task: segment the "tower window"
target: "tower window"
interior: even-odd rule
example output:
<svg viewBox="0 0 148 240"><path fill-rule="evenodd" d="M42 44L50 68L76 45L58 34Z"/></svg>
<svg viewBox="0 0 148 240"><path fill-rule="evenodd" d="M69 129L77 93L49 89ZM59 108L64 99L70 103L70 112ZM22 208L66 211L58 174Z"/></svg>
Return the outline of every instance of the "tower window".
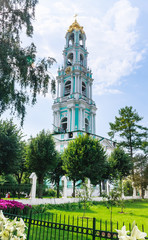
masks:
<svg viewBox="0 0 148 240"><path fill-rule="evenodd" d="M73 64L73 53L70 53L67 58L67 65L70 66Z"/></svg>
<svg viewBox="0 0 148 240"><path fill-rule="evenodd" d="M70 46L74 45L74 33L72 33L69 38L68 46Z"/></svg>
<svg viewBox="0 0 148 240"><path fill-rule="evenodd" d="M82 95L86 97L86 86L84 82L82 82Z"/></svg>
<svg viewBox="0 0 148 240"><path fill-rule="evenodd" d="M70 95L71 89L71 81L67 81L65 84L65 89L64 96L66 96Z"/></svg>
<svg viewBox="0 0 148 240"><path fill-rule="evenodd" d="M61 127L63 132L66 132L67 128L67 118L65 116L61 121Z"/></svg>
<svg viewBox="0 0 148 240"><path fill-rule="evenodd" d="M87 118L85 118L85 131L88 132L89 132L89 122Z"/></svg>
<svg viewBox="0 0 148 240"><path fill-rule="evenodd" d="M83 37L80 33L79 38L79 43L82 48L83 46Z"/></svg>
<svg viewBox="0 0 148 240"><path fill-rule="evenodd" d="M80 64L83 65L84 65L84 58L82 54L80 54Z"/></svg>

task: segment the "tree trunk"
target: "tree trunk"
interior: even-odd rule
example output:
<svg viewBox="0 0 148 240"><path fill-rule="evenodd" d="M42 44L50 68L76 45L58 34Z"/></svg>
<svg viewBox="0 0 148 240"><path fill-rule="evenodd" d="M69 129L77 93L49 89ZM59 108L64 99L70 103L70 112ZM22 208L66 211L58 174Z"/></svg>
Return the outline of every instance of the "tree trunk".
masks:
<svg viewBox="0 0 148 240"><path fill-rule="evenodd" d="M39 188L38 197L41 198L42 198L43 194L43 178L41 176L39 179Z"/></svg>
<svg viewBox="0 0 148 240"><path fill-rule="evenodd" d="M102 191L101 180L99 183L100 194L100 198L102 195Z"/></svg>
<svg viewBox="0 0 148 240"><path fill-rule="evenodd" d="M76 181L74 179L73 184L73 196L75 199L75 187Z"/></svg>
<svg viewBox="0 0 148 240"><path fill-rule="evenodd" d="M56 186L57 184L57 197L58 199L60 195L59 182L58 180Z"/></svg>

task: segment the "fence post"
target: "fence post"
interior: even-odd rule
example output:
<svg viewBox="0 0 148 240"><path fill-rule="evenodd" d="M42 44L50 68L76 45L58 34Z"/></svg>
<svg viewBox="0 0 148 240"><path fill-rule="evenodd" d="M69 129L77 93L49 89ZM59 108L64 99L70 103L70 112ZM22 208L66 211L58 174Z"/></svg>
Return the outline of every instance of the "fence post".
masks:
<svg viewBox="0 0 148 240"><path fill-rule="evenodd" d="M93 218L93 236L92 240L95 240L95 236L96 224L96 218Z"/></svg>
<svg viewBox="0 0 148 240"><path fill-rule="evenodd" d="M27 236L27 240L29 240L30 231L32 218L32 208L29 215L29 223Z"/></svg>

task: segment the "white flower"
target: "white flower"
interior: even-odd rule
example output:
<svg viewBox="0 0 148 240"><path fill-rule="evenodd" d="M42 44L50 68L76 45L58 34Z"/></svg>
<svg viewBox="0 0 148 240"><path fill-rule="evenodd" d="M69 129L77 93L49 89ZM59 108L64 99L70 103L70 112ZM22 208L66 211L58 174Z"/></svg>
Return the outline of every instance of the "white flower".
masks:
<svg viewBox="0 0 148 240"><path fill-rule="evenodd" d="M145 240L145 237L148 235L145 233L140 231L136 225L135 226L135 222L133 222L132 227L132 229L131 236L129 236L126 234L130 231L126 231L126 227L124 225L121 230L115 230L118 232L118 236L119 240Z"/></svg>
<svg viewBox="0 0 148 240"><path fill-rule="evenodd" d="M141 232L138 228L137 226L134 226L132 230L130 239L133 240L141 240L139 239L144 240L147 235L145 232Z"/></svg>
<svg viewBox="0 0 148 240"><path fill-rule="evenodd" d="M119 240L128 240L129 238L130 237L126 234L130 231L126 231L126 226L124 225L121 230L115 230L118 232L118 236Z"/></svg>
<svg viewBox="0 0 148 240"><path fill-rule="evenodd" d="M25 231L26 226L23 220L21 218L18 222L16 217L13 221L12 221L7 218L4 217L6 216L4 216L2 211L0 211L0 239L3 240L10 240L8 239L15 240L25 240L26 238L26 234L24 233Z"/></svg>

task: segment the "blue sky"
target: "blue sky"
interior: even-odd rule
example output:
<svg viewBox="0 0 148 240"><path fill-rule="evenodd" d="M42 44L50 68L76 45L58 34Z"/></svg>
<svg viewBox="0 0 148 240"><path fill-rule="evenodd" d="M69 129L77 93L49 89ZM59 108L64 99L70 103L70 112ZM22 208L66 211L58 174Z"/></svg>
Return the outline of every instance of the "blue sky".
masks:
<svg viewBox="0 0 148 240"><path fill-rule="evenodd" d="M57 62L50 70L51 74L56 77L58 67L63 65L63 57L62 53L65 45L65 35L67 30L74 20L74 14L78 14L77 20L84 29L87 39L86 45L89 53L88 58L88 67L92 69L94 81L93 90L93 99L96 103L97 108L96 123L96 134L101 136L108 137L107 133L109 130L109 122L114 122L114 118L118 115L118 110L123 107L128 106L132 106L136 109L140 116L144 117L142 124L148 127L148 29L147 25L148 21L148 0L142 0L74 0L40 0L36 8L36 18L34 22L34 34L33 39L26 39L24 36L23 43L25 47L33 40L37 47L39 58L51 56L55 58ZM22 131L26 136L26 140L31 135L35 136L41 129L52 130L52 124L53 120L52 111L52 106L53 100L50 92L46 97L38 96L38 101L36 105L27 107L27 113ZM9 113L5 113L2 118L10 118ZM19 125L19 120L15 117L13 121Z"/></svg>

